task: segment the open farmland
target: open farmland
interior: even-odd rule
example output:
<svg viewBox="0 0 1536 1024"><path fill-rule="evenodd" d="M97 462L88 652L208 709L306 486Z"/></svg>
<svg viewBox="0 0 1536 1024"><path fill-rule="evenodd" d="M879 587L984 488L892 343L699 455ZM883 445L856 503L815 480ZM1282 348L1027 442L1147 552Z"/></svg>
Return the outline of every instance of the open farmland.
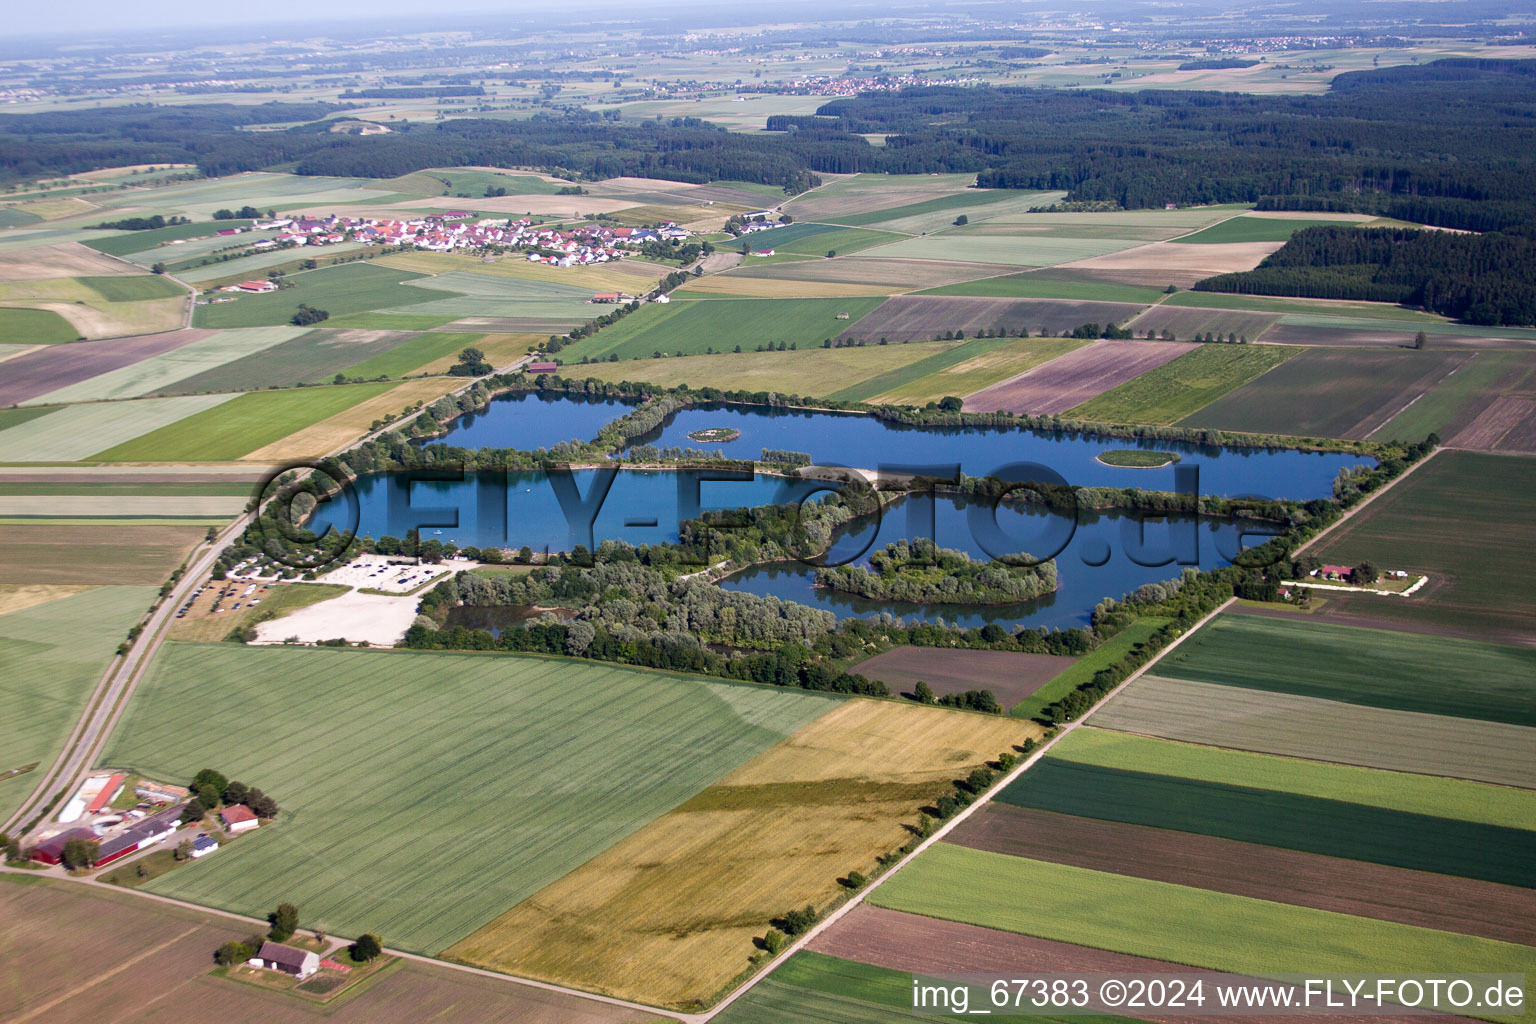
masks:
<svg viewBox="0 0 1536 1024"><path fill-rule="evenodd" d="M571 375L611 381L644 381L667 387L682 385L696 388L710 386L725 390L774 391L787 394L818 395L847 382L874 378L928 358L939 347L947 348L962 344L951 342L923 345L846 347L833 349L812 348L793 352L746 352L592 364L570 368Z"/></svg>
<svg viewBox="0 0 1536 1024"><path fill-rule="evenodd" d="M552 267L512 256L495 259L489 263L483 262L483 258L461 253L443 253L418 250L392 254L374 260L373 265L391 267L423 274L436 275L456 271L467 271L475 274L575 287L592 292L619 291L635 294L653 287L671 268L636 258L628 258L592 266Z"/></svg>
<svg viewBox="0 0 1536 1024"><path fill-rule="evenodd" d="M1062 334L1086 323L1116 323L1131 319L1142 307L1133 304L971 297L899 296L888 299L856 325L842 332L842 339L860 339L871 342L884 338L894 341L909 340L929 340L949 331L960 331L973 336L985 331L1017 336L1048 331L1052 334Z"/></svg>
<svg viewBox="0 0 1536 1024"><path fill-rule="evenodd" d="M1183 420L1180 425L1307 437L1365 438L1387 423L1416 397L1431 389L1469 358L1469 353L1350 349L1311 349L1216 401Z"/></svg>
<svg viewBox="0 0 1536 1024"><path fill-rule="evenodd" d="M103 586L0 615L0 700L7 711L0 718L0 774L34 763L50 765L82 710L86 701L126 633L150 605L155 593L151 587ZM0 820L10 816L36 785L37 775L25 773L0 781Z"/></svg>
<svg viewBox="0 0 1536 1024"><path fill-rule="evenodd" d="M737 284L743 277L784 282L787 289L807 282L839 283L881 289L882 293L905 292L1009 273L1013 268L1004 265L947 263L938 261L907 259L876 259L863 256L851 256L828 261L812 261L767 265L745 265L723 276L722 280Z"/></svg>
<svg viewBox="0 0 1536 1024"><path fill-rule="evenodd" d="M306 332L304 328L286 326L214 332L194 329L176 333L182 338L191 338L187 343L39 396L34 401L53 403L109 400L157 394L188 394L250 389L265 383L252 373L261 353ZM245 366L247 374L220 373L218 369L230 365Z"/></svg>
<svg viewBox="0 0 1536 1024"><path fill-rule="evenodd" d="M286 898L344 934L373 929L404 948L434 953L489 921L831 708L833 699L796 692L716 683L635 669L547 659L177 644L164 648L102 756L102 762L178 780L211 763L276 795L285 810L280 819L213 858L149 882L148 890L253 915ZM213 677L262 677L266 684L235 689L212 705L195 697ZM323 757L324 769L316 772L313 756L279 756L270 745L274 733L288 750ZM422 850L428 847L455 851L422 872ZM260 734L241 726L256 719L268 724Z"/></svg>
<svg viewBox="0 0 1536 1024"><path fill-rule="evenodd" d="M1160 304L1140 315L1130 326L1140 335L1154 330L1159 336L1165 330L1176 338L1193 339L1208 333L1216 334L1217 340L1226 341L1234 335L1240 340L1256 341L1279 318L1273 314L1217 309L1208 309Z"/></svg>
<svg viewBox="0 0 1536 1024"><path fill-rule="evenodd" d="M7 405L24 402L57 390L209 337L210 331L187 330L140 337L125 338L37 349L17 355L4 362L4 373L0 375L0 404Z"/></svg>
<svg viewBox="0 0 1536 1024"><path fill-rule="evenodd" d="M788 300L700 300L647 305L592 336L569 345L561 352L561 363L578 362L583 355L597 361L616 354L620 360L650 358L657 350L666 355L698 355L708 351L729 352L738 344L745 353L782 342L804 348L812 347L848 328L879 305L879 298ZM838 314L848 314L847 320L838 320Z"/></svg>
<svg viewBox="0 0 1536 1024"><path fill-rule="evenodd" d="M1347 764L1536 788L1536 767L1529 753L1536 748L1536 728L1382 708L1284 693L1146 675L1094 712L1094 726L1183 741Z"/></svg>
<svg viewBox="0 0 1536 1024"><path fill-rule="evenodd" d="M1234 310L1264 313L1326 315L1331 318L1346 318L1372 320L1392 319L1403 322L1404 329L1415 330L1417 324L1444 324L1445 320L1437 315L1388 303L1195 291L1182 291L1164 298L1162 306Z"/></svg>
<svg viewBox="0 0 1536 1024"><path fill-rule="evenodd" d="M1260 899L1530 945L1536 944L1536 890L1379 865L1163 829L1036 810L994 802L961 823L945 840L970 848Z"/></svg>
<svg viewBox="0 0 1536 1024"><path fill-rule="evenodd" d="M1058 656L1007 652L900 646L850 667L848 671L882 681L903 692L909 692L918 681L925 681L940 695L975 689L990 689L1005 708L1017 704L1046 682L1072 665L1075 659Z"/></svg>
<svg viewBox="0 0 1536 1024"><path fill-rule="evenodd" d="M1014 717L1031 718L1041 715L1047 705L1064 697L1082 685L1091 682L1095 673L1115 663L1143 644L1159 629L1168 623L1168 619L1156 617L1141 617L1085 655L1033 692L1029 698L1013 707L1010 712Z"/></svg>
<svg viewBox="0 0 1536 1024"><path fill-rule="evenodd" d="M186 525L126 525L119 521L104 521L92 524L68 525L8 525L0 539L0 583L131 584L159 586L204 536L203 527Z"/></svg>
<svg viewBox="0 0 1536 1024"><path fill-rule="evenodd" d="M457 361L458 353L466 346L473 346L481 349L493 366L504 367L536 349L547 340L547 336L529 333L503 333L475 334L446 330L436 336L444 347L436 358L415 368L414 373L446 374ZM402 360L413 357L406 349L421 343L426 335L386 355L383 364L387 369L393 360ZM348 368L348 376L376 376L383 371L378 368L379 363L372 363L368 368L370 373L361 373L359 367ZM448 345L448 338L456 339L456 344Z"/></svg>
<svg viewBox="0 0 1536 1024"><path fill-rule="evenodd" d="M874 258L903 258L970 263L999 264L1016 267L1042 267L1073 263L1140 246L1140 242L1131 239L1062 237L1018 235L987 235L948 231L943 233L909 238L867 250L865 255Z"/></svg>
<svg viewBox="0 0 1536 1024"><path fill-rule="evenodd" d="M1009 189L971 189L895 206L825 217L840 224L867 225L888 221L919 218L927 214L939 214L937 221L931 228L918 228L919 231L946 226L960 213L971 213L975 207L1026 199L1037 203L1042 193L1024 193Z"/></svg>
<svg viewBox="0 0 1536 1024"><path fill-rule="evenodd" d="M344 368L347 376L371 379L381 376L398 377L415 372L426 372L426 367L446 360L449 366L456 362L458 353L468 346L481 347L485 336L434 332L410 334L396 340L387 347L355 353L365 358Z"/></svg>
<svg viewBox="0 0 1536 1024"><path fill-rule="evenodd" d="M1193 246L1170 241L1158 241L1131 247L1122 247L1098 255L1088 254L1067 265L1073 270L1113 272L1120 280L1139 284L1187 287L1204 278L1222 273L1250 270L1284 243L1278 242L1258 242L1198 245Z"/></svg>
<svg viewBox="0 0 1536 1024"><path fill-rule="evenodd" d="M1470 424L1451 439L1452 444L1473 449L1532 454L1536 454L1536 398L1502 396L1492 400L1489 404Z"/></svg>
<svg viewBox="0 0 1536 1024"><path fill-rule="evenodd" d="M812 723L663 817L615 845L446 952L455 959L666 1006L705 1005L749 966L753 937L763 935L771 920L792 907L826 906L842 892L836 880L853 870L873 872L877 857L902 845L919 810L984 761L990 760L1039 730L1015 721L905 704L854 700Z"/></svg>
<svg viewBox="0 0 1536 1024"><path fill-rule="evenodd" d="M440 377L379 385L381 389L327 417L300 428L245 454L244 460L277 462L296 459L316 458L340 448L368 432L372 423L390 414L399 415L405 408L419 402L430 403L462 385L463 378Z"/></svg>
<svg viewBox="0 0 1536 1024"><path fill-rule="evenodd" d="M162 392L191 393L296 386L303 383L328 383L336 374L375 356L382 356L415 337L407 332L312 329L286 325L221 331L216 338L195 347L188 355L211 357L207 366L195 374L183 376L158 389ZM212 348L229 356L216 363L211 362Z"/></svg>
<svg viewBox="0 0 1536 1024"><path fill-rule="evenodd" d="M838 393L837 397L851 396L874 403L922 405L949 396L962 396L992 385L1079 348L1086 343L1073 339L1022 338L1018 339L977 339L962 343L954 349L928 358L901 370L875 378Z"/></svg>
<svg viewBox="0 0 1536 1024"><path fill-rule="evenodd" d="M1216 244L1262 242L1286 242L1296 231L1315 226L1338 226L1342 218L1317 219L1248 215L1231 218L1179 239L1183 244ZM1370 219L1360 215L1359 221Z"/></svg>
<svg viewBox="0 0 1536 1024"><path fill-rule="evenodd" d="M885 215L884 211L940 199L950 199L958 195L982 195L988 193L970 188L975 184L975 174L899 175L863 173L829 181L820 188L796 197L785 204L785 209L800 220L829 220L841 223L858 223L848 218L868 214L876 214L876 220Z"/></svg>
<svg viewBox="0 0 1536 1024"><path fill-rule="evenodd" d="M1196 346L1190 343L1100 340L1029 371L964 397L967 411L1007 411L1017 413L1042 414L1061 413L1152 369L1191 351Z"/></svg>
<svg viewBox="0 0 1536 1024"><path fill-rule="evenodd" d="M1434 972L1448 963L1472 962L1493 970L1525 973L1536 966L1536 950L1522 945L1187 887L938 843L869 897L878 906L1118 952L1233 972L1262 975L1275 972L1278 965L1301 965L1322 975ZM1214 928L1189 927L1195 921L1220 923ZM990 879L990 885L976 886L976 878Z"/></svg>
<svg viewBox="0 0 1536 1024"><path fill-rule="evenodd" d="M1002 802L1039 810L1128 823L1529 888L1536 885L1536 832L1522 828L1456 819L1378 805L1349 802L1348 794L1312 796L1285 789L1287 779L1245 785L1085 763L1048 755L998 796ZM1376 771L1384 779L1373 799L1412 804L1413 790L1430 790L1430 796L1475 799L1484 794L1514 805L1498 786ZM1371 769L1298 762L1321 775L1335 772L1344 783L1360 781L1350 773L1371 773ZM1274 763L1287 760L1266 755L1231 752L1229 758L1262 758ZM1532 808L1526 806L1523 820L1528 825ZM1531 791L1510 790L1529 797Z"/></svg>
<svg viewBox="0 0 1536 1024"><path fill-rule="evenodd" d="M1037 270L950 284L928 290L923 294L938 295L1054 299L1102 302L1121 302L1145 305L1157 302L1164 296L1161 289L1143 285L1125 284L1091 278L1071 271L1051 270Z"/></svg>
<svg viewBox="0 0 1536 1024"><path fill-rule="evenodd" d="M78 341L81 337L80 331L57 313L50 310L21 307L0 307L0 337L32 345L50 345Z"/></svg>
<svg viewBox="0 0 1536 1024"><path fill-rule="evenodd" d="M396 385L386 382L277 391L253 392L237 396L221 395L146 400L142 402L181 403L202 402L202 411L185 412L164 426L134 435L132 439L97 453L93 461L126 462L176 461L223 461L237 458L385 392ZM100 445L99 439L86 439Z"/></svg>
<svg viewBox="0 0 1536 1024"><path fill-rule="evenodd" d="M93 585L77 584L49 584L11 583L0 585L0 616L57 600L94 589Z"/></svg>
<svg viewBox="0 0 1536 1024"><path fill-rule="evenodd" d="M1068 414L1077 419L1110 423L1170 424L1182 419L1237 387L1271 370L1301 350L1275 346L1243 346L1204 344L1070 410Z"/></svg>
<svg viewBox="0 0 1536 1024"><path fill-rule="evenodd" d="M529 1024L638 1024L656 1016L546 990L509 984L418 962L397 960L321 1008L304 999L263 991L262 987L210 977L210 952L229 940L245 940L253 926L212 913L153 901L101 887L92 888L11 874L0 881L0 945L7 949L7 987L0 1001L0 1016L21 1021L40 1011L64 1020L143 1019L164 1015L168 1008L217 1003L221 1019L279 1024L304 1024L320 1016L340 1024L443 1020L474 1024L515 1020ZM117 957L117 969L102 969L103 958Z"/></svg>
<svg viewBox="0 0 1536 1024"><path fill-rule="evenodd" d="M1353 594L1330 600L1323 614L1362 615L1417 630L1439 631L1530 646L1536 631L1536 558L1528 539L1530 495L1536 494L1536 461L1523 457L1444 450L1317 545L1316 555L1354 565L1367 558L1384 567L1405 567L1433 574L1437 582L1411 600L1369 600Z"/></svg>
<svg viewBox="0 0 1536 1024"><path fill-rule="evenodd" d="M82 276L127 275L141 273L138 268L102 254L100 242L90 247L74 242L35 245L0 251L0 281L11 282Z"/></svg>
<svg viewBox="0 0 1536 1024"><path fill-rule="evenodd" d="M1158 675L1202 682L1285 693L1370 706L1536 727L1536 689L1529 684L1536 672L1536 650L1452 638L1258 616L1225 614L1218 617L1157 664Z"/></svg>
<svg viewBox="0 0 1536 1024"><path fill-rule="evenodd" d="M293 286L265 294L239 296L232 301L197 306L194 316L196 326L222 328L279 325L288 323L301 303L325 310L335 317L347 314L405 306L443 298L440 292L411 286L408 282L423 275L362 263L354 263L291 275L287 280Z"/></svg>
<svg viewBox="0 0 1536 1024"><path fill-rule="evenodd" d="M66 406L0 432L0 462L68 462L88 459L107 438L132 439L173 429L178 421L197 416L230 400L229 394L150 399Z"/></svg>

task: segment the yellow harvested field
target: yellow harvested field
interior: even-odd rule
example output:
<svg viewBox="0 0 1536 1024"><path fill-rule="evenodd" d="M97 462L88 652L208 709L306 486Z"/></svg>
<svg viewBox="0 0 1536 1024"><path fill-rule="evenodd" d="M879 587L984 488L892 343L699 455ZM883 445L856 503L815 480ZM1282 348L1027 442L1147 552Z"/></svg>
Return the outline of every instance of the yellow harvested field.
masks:
<svg viewBox="0 0 1536 1024"><path fill-rule="evenodd" d="M525 333L513 334L487 334L474 341L476 335L466 334L464 344L481 349L492 364L499 367L504 366L527 354L531 347L547 339L548 335ZM454 352L416 369L413 374L434 374L445 373L458 362L457 348Z"/></svg>
<svg viewBox="0 0 1536 1024"><path fill-rule="evenodd" d="M905 844L919 813L975 767L1041 733L1035 723L893 702L854 699L843 704L445 951L447 958L664 1007L686 1009L707 1005L751 966L754 937L766 934L771 919L808 904L824 910L844 891L836 881L851 871L875 872L876 858Z"/></svg>
<svg viewBox="0 0 1536 1024"><path fill-rule="evenodd" d="M144 268L110 257L75 241L55 244L12 249L0 251L0 281L27 281L80 276L131 275L144 273Z"/></svg>
<svg viewBox="0 0 1536 1024"><path fill-rule="evenodd" d="M834 389L845 387L936 354L958 343L926 343L922 344L813 349L802 351L731 353L574 365L564 369L574 378L590 377L612 382L628 380L672 387L685 384L691 387L713 386L725 390L773 391L785 394L816 394L828 391L828 382L837 382Z"/></svg>
<svg viewBox="0 0 1536 1024"><path fill-rule="evenodd" d="M0 616L95 589L95 585L83 584L36 584L24 583L10 584L0 584Z"/></svg>
<svg viewBox="0 0 1536 1024"><path fill-rule="evenodd" d="M158 333L179 329L185 325L186 297L173 297L131 302L104 302L98 297L92 305L75 302L0 302L1 305L43 309L57 313L73 326L84 337L90 340Z"/></svg>
<svg viewBox="0 0 1536 1024"><path fill-rule="evenodd" d="M1008 379L1084 345L1084 341L1059 338L1035 338L1015 341L983 354L944 368L865 400L873 404L903 404L918 405L950 395L963 396Z"/></svg>
<svg viewBox="0 0 1536 1024"><path fill-rule="evenodd" d="M12 204L11 208L39 217L46 221L61 219L70 216L89 213L98 209L96 205L77 197L62 197L58 198L44 198Z"/></svg>
<svg viewBox="0 0 1536 1024"><path fill-rule="evenodd" d="M907 286L890 284L758 278L726 273L694 279L680 288L679 293L694 293L759 298L806 298L887 295L905 291Z"/></svg>
<svg viewBox="0 0 1536 1024"><path fill-rule="evenodd" d="M465 384L463 378L426 378L406 382L348 409L247 454L240 461L280 461L322 456L345 445L367 433L371 423L389 413L398 414L407 406L419 401L429 403Z"/></svg>

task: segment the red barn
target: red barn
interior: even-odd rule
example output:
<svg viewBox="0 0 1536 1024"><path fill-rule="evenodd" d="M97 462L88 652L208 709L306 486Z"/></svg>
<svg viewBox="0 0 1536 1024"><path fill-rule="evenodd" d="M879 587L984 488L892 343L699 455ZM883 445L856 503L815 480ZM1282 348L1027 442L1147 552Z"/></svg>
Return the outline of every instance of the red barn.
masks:
<svg viewBox="0 0 1536 1024"><path fill-rule="evenodd" d="M1350 566L1332 565L1323 565L1318 571L1318 575L1326 579L1334 579L1342 581L1351 581L1353 574L1353 570Z"/></svg>
<svg viewBox="0 0 1536 1024"><path fill-rule="evenodd" d="M528 371L533 374L552 374L557 372L558 368L558 364L551 361L542 361L529 364Z"/></svg>

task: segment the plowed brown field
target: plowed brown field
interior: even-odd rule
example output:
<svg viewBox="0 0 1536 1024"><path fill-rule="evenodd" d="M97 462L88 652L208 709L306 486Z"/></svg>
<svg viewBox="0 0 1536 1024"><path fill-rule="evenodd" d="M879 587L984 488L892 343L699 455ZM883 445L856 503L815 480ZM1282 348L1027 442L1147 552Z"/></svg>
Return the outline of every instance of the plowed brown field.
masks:
<svg viewBox="0 0 1536 1024"><path fill-rule="evenodd" d="M1061 413L1193 349L1196 344L1179 342L1123 341L1100 340L1090 345L1003 382L966 396L963 407L968 411L1007 411L1017 413L1044 414Z"/></svg>

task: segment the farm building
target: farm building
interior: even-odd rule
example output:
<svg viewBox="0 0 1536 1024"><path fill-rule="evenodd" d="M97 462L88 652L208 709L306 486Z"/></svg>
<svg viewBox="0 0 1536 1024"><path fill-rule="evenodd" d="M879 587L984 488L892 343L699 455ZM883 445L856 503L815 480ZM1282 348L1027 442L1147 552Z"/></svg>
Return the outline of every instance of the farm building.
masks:
<svg viewBox="0 0 1536 1024"><path fill-rule="evenodd" d="M238 287L242 292L257 293L273 292L278 290L277 285L271 281L246 281L240 283Z"/></svg>
<svg viewBox="0 0 1536 1024"><path fill-rule="evenodd" d="M238 834L259 827L258 817L249 808L242 805L234 805L221 811L219 815L229 832Z"/></svg>
<svg viewBox="0 0 1536 1024"><path fill-rule="evenodd" d="M289 946L267 940L262 945L257 955L247 962L251 966L289 974L301 980L310 977L320 968L319 955Z"/></svg>
<svg viewBox="0 0 1536 1024"><path fill-rule="evenodd" d="M146 781L142 781L135 786L135 794L142 799L154 803L173 803L186 800L190 792L184 787Z"/></svg>
<svg viewBox="0 0 1536 1024"><path fill-rule="evenodd" d="M199 859L218 850L220 845L210 836L203 834L195 840L190 854L193 859Z"/></svg>
<svg viewBox="0 0 1536 1024"><path fill-rule="evenodd" d="M627 294L620 292L595 293L591 300L594 303L614 304L624 302L631 298Z"/></svg>
<svg viewBox="0 0 1536 1024"><path fill-rule="evenodd" d="M174 833L180 826L180 815L184 805L176 805L134 824L114 837L102 839L96 865L101 866L160 842Z"/></svg>
<svg viewBox="0 0 1536 1024"><path fill-rule="evenodd" d="M96 836L94 832L85 828L72 828L56 834L33 847L28 854L31 859L49 865L61 864L65 845L73 839L95 840Z"/></svg>
<svg viewBox="0 0 1536 1024"><path fill-rule="evenodd" d="M1331 580L1348 581L1352 579L1353 571L1352 567L1337 565L1324 565L1315 572L1319 578Z"/></svg>
<svg viewBox="0 0 1536 1024"><path fill-rule="evenodd" d="M558 371L558 364L551 361L542 361L529 364L528 371L534 374L552 374Z"/></svg>

